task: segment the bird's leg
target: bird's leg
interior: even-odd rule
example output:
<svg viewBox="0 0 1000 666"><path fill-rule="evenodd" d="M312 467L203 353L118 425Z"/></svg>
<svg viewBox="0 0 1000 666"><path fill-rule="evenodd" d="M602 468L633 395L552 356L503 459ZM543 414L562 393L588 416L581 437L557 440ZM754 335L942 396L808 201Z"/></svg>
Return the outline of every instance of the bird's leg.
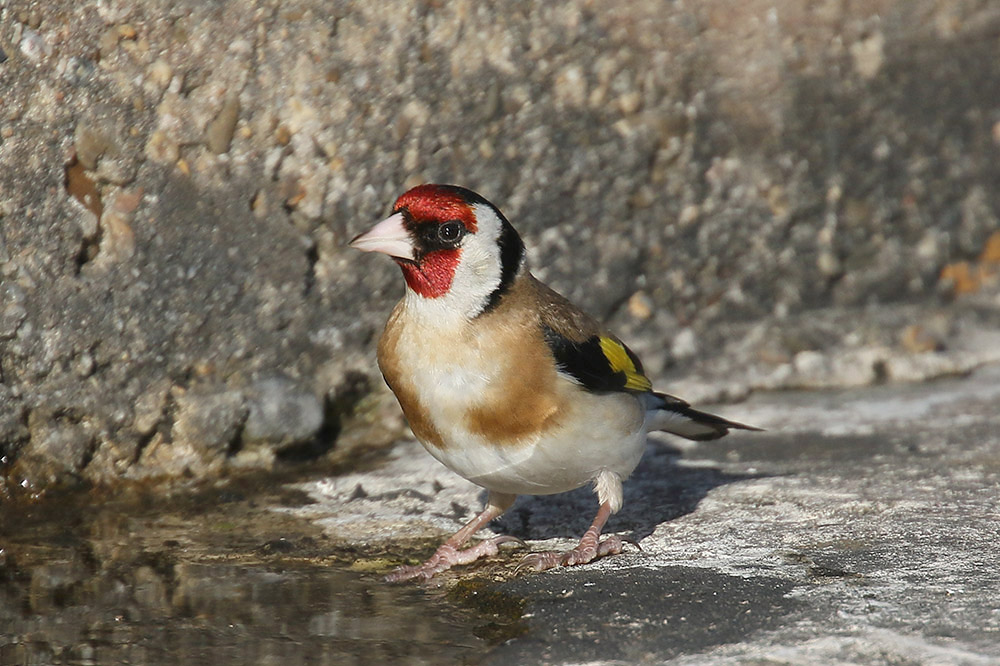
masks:
<svg viewBox="0 0 1000 666"><path fill-rule="evenodd" d="M473 535L491 521L504 513L515 501L517 495L512 495L490 492L485 509L443 543L431 557L421 565L400 566L385 577L388 582L399 582L416 578L427 580L439 573L459 564L468 564L480 558L497 554L499 546L505 543L518 543L525 545L520 539L510 536L502 536L482 541L475 545L465 549L460 549Z"/></svg>
<svg viewBox="0 0 1000 666"><path fill-rule="evenodd" d="M600 541L600 534L612 512L610 502L602 503L594 520L575 548L565 552L559 552L551 551L527 554L522 560L519 567L542 571L559 566L569 566L588 563L603 556L621 553L623 546L623 541L619 536L611 535Z"/></svg>

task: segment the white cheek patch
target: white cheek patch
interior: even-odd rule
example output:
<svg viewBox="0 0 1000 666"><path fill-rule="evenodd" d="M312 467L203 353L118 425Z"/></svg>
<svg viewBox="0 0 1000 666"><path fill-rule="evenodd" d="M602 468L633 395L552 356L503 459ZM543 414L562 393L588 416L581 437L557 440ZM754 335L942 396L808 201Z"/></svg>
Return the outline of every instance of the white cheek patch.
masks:
<svg viewBox="0 0 1000 666"><path fill-rule="evenodd" d="M473 318L485 308L490 296L500 284L502 269L499 242L501 222L491 208L477 203L473 208L477 221L477 231L466 235L461 244L461 258L455 270L450 289L445 294L432 299L423 297L409 289L406 295L413 315L436 319L439 324L451 320L468 320Z"/></svg>

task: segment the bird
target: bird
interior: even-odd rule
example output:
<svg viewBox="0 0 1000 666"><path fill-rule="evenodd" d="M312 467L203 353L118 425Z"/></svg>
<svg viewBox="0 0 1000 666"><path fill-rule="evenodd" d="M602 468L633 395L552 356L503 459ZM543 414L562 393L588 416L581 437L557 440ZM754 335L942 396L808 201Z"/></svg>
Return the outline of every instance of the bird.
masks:
<svg viewBox="0 0 1000 666"><path fill-rule="evenodd" d="M715 440L732 430L761 430L695 409L678 397L654 391L638 357L600 322L534 277L529 270L524 242L500 209L476 192L457 185L425 184L411 188L396 199L389 216L349 242L356 250L386 254L401 268L406 292L390 314L377 346L377 364L417 439L431 455L455 473L488 491L485 507L421 564L400 566L385 577L390 581L427 580L451 567L498 554L501 545L522 540L502 535L467 545L474 534L511 507L519 495L552 495L592 484L598 502L597 516L572 550L527 553L518 566L537 571L582 564L623 551L623 539L615 535L600 536L607 520L623 506L622 485L642 458L648 431L664 431L693 441Z"/></svg>

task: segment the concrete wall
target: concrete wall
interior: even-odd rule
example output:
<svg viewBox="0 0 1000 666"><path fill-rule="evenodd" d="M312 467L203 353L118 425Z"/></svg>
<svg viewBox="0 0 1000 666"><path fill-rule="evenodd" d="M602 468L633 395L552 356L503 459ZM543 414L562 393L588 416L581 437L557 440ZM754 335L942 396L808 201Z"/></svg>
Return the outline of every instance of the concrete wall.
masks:
<svg viewBox="0 0 1000 666"><path fill-rule="evenodd" d="M993 269L986 247L1000 211L1000 13L990 1L730 2L716 0L535 3L270 1L8 2L0 3L0 448L9 486L40 489L54 483L129 478L210 476L236 468L268 468L283 458L327 461L350 442L389 442L402 428L374 367L372 343L403 285L393 265L346 250L344 242L381 216L405 187L430 180L471 186L501 207L525 237L536 274L622 331L656 378L734 353L755 324L766 338L750 356L793 366L796 355L840 344L862 314L901 304L911 308L901 320L872 319L875 338L946 305L955 291L977 291ZM819 313L832 312L831 333L782 336Z"/></svg>

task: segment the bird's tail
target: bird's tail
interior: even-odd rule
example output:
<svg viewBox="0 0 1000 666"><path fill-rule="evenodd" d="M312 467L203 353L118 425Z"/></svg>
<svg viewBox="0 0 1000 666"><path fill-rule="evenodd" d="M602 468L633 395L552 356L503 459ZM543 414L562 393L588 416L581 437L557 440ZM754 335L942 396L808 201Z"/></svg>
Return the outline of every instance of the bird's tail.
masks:
<svg viewBox="0 0 1000 666"><path fill-rule="evenodd" d="M658 393L647 393L647 426L649 431L663 431L696 441L703 441L716 439L728 434L730 429L737 429L753 431L759 431L763 429L732 421L691 408L687 402L670 395Z"/></svg>

